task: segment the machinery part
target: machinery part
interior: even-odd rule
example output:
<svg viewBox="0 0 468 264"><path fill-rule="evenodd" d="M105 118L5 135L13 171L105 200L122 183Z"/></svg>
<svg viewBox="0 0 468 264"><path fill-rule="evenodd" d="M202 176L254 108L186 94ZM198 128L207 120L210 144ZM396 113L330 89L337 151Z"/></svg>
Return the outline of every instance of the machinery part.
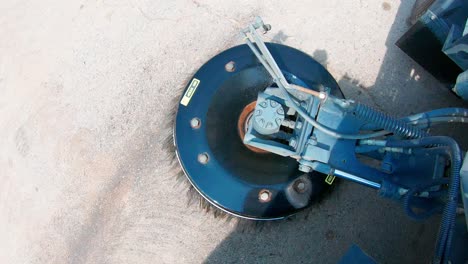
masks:
<svg viewBox="0 0 468 264"><path fill-rule="evenodd" d="M235 70L235 62L233 61L228 62L225 66L225 70L228 72L234 72Z"/></svg>
<svg viewBox="0 0 468 264"><path fill-rule="evenodd" d="M304 175L298 168L297 161L262 150L256 151L242 143L242 134L239 123L243 129L249 113L245 117L241 116L247 106L256 100L259 92L272 85L273 81L267 72L245 44L224 51L210 60L197 71L185 89L177 111L174 132L174 141L178 160L189 181L203 198L222 211L247 219L266 220L280 219L296 213L313 204L322 195L329 185L324 182L326 175L315 171L305 174L312 187L309 192L299 197L286 195L295 180ZM322 87L329 87L331 94L339 98L343 96L336 82L323 66L301 51L283 45L268 43L266 45L275 59L279 61L278 67L289 70L286 75L297 85L318 91ZM258 192L263 189L271 191L271 202L261 203L258 198ZM206 153L209 158L205 165L199 162L198 157L199 153ZM224 66L231 61L235 62L235 71L229 73ZM201 126L197 129L192 128L191 121L194 117L199 118ZM294 71L294 77L287 74Z"/></svg>
<svg viewBox="0 0 468 264"><path fill-rule="evenodd" d="M461 151L456 142L448 137L433 137L419 128L420 124L428 128L434 123L455 121L464 122L468 109L454 108L441 109L397 119L350 100L344 100L338 86L330 75L322 66L302 52L286 46L263 42L256 29L268 31L271 27L258 18L243 31L247 44L232 48L214 57L197 72L188 86L180 102L174 133L174 140L179 161L187 177L197 191L209 202L225 212L248 219L265 220L281 219L310 206L325 189L325 182L330 183L335 176L347 179L377 189L382 196L403 201L408 215L417 218L423 218L439 211L441 203L445 202L435 258L435 262L447 262L451 246L460 184ZM422 209L424 214L415 214L413 208ZM446 171L450 171L450 177L446 177Z"/></svg>
<svg viewBox="0 0 468 264"><path fill-rule="evenodd" d="M279 103L274 100L268 99L263 101L257 102L258 106L253 116L252 124L255 129L261 133L265 135L270 135L279 132L281 124L284 120L285 113L283 107Z"/></svg>
<svg viewBox="0 0 468 264"><path fill-rule="evenodd" d="M376 182L371 181L361 177L339 170L334 170L332 174L341 178L349 180L354 182L359 183L365 186L371 187L376 189L380 189L381 188L381 184Z"/></svg>
<svg viewBox="0 0 468 264"><path fill-rule="evenodd" d="M431 206L431 208L422 212L416 212L412 210L413 199L415 199L416 194L424 192L430 189L431 187L443 185L448 183L448 179L440 179L425 185L415 187L405 192L403 206L407 215L412 218L416 220L424 220L428 218L437 213L441 213L443 206Z"/></svg>
<svg viewBox="0 0 468 264"><path fill-rule="evenodd" d="M190 120L190 125L193 129L197 129L200 128L201 124L201 120L198 118L194 118Z"/></svg>
<svg viewBox="0 0 468 264"><path fill-rule="evenodd" d="M348 250L338 263L341 264L359 263L360 264L376 264L379 262L377 262L369 256L360 248L357 245L353 244Z"/></svg>
<svg viewBox="0 0 468 264"><path fill-rule="evenodd" d="M453 228L455 223L456 211L460 186L460 173L462 158L462 154L458 145L451 137L428 137L415 140L405 141L388 141L386 146L393 147L419 147L439 145L443 145L449 147L451 155L451 172L450 183L448 191L448 199L443 214L440 228L435 257L435 261L438 263L443 262L447 252L450 252L450 245L453 234Z"/></svg>
<svg viewBox="0 0 468 264"><path fill-rule="evenodd" d="M256 105L256 101L254 101L245 106L240 115L238 121L238 132L241 140L243 141L246 133L251 123L251 119L254 113L254 110ZM267 153L267 151L253 147L249 145L245 145L246 147L252 151L259 153Z"/></svg>
<svg viewBox="0 0 468 264"><path fill-rule="evenodd" d="M270 202L272 198L272 194L269 190L263 189L259 192L258 198L261 203L265 203Z"/></svg>
<svg viewBox="0 0 468 264"><path fill-rule="evenodd" d="M250 26L242 32L246 35L246 43L271 76L275 83L257 95L256 120L261 120L262 126L255 124L249 127L244 138L244 143L281 156L290 157L298 161L300 170L307 173L315 171L348 179L380 190L382 196L398 199L404 198L404 208L410 216L416 218L425 218L439 211L446 195L447 200L444 208L435 257L435 262L446 262L450 251L457 205L462 155L459 147L455 141L448 137L432 137L413 124L421 121L430 127L430 121L444 122L457 121L464 122L468 109L441 109L400 119L396 119L353 101L336 98L328 94L326 89L317 94L303 92L299 89L293 89L290 83L291 78L287 78L259 36L254 26ZM283 106L281 113L287 112L283 119L295 120L296 123L306 122L306 126L285 126L265 128L265 124L272 123L279 117L273 113L279 108L276 103ZM448 180L444 177L448 159L450 162L450 185L445 189ZM423 214L414 214L413 207L423 210ZM414 203L415 199L421 199L426 203L422 205ZM366 134L362 134L363 128L375 130ZM275 102L274 107L268 108L268 102ZM442 151L444 147L448 148L448 152ZM263 24L257 20L256 25Z"/></svg>
<svg viewBox="0 0 468 264"><path fill-rule="evenodd" d="M419 127L420 129L424 128L428 128L433 125L439 123L444 123L455 122L466 123L468 116L468 110L463 108L442 108L409 116L399 119L401 121L408 124ZM381 128L373 124L366 124L360 129L365 130L373 130Z"/></svg>
<svg viewBox="0 0 468 264"><path fill-rule="evenodd" d="M452 90L459 96L466 101L468 101L468 70L466 70L457 77L456 83L453 89Z"/></svg>
<svg viewBox="0 0 468 264"><path fill-rule="evenodd" d="M458 34L454 39L453 28L456 28L456 31L461 32L465 27L468 14L468 2L464 0L434 0L430 6L426 5L427 9L410 28L396 43L399 48L430 73L439 80L444 83L453 84L458 75L465 70L457 64L466 60L460 52L461 45L452 49L452 43L457 44Z"/></svg>
<svg viewBox="0 0 468 264"><path fill-rule="evenodd" d="M202 153L198 155L198 162L204 165L206 165L209 161L209 157L208 153L204 152L206 153Z"/></svg>
<svg viewBox="0 0 468 264"><path fill-rule="evenodd" d="M468 213L468 152L467 154L466 152L464 161L461 170L460 174L461 180L461 189L462 195L461 195L464 207L464 211ZM467 227L468 230L468 214L465 214L465 218Z"/></svg>
<svg viewBox="0 0 468 264"><path fill-rule="evenodd" d="M454 25L451 28L443 46L442 51L460 67L464 71L468 70L468 20L466 20L465 24L460 28ZM468 12L466 12L466 16L468 17Z"/></svg>
<svg viewBox="0 0 468 264"><path fill-rule="evenodd" d="M408 125L404 122L394 119L387 115L379 112L375 110L368 106L362 104L356 103L352 108L353 114L362 119L368 122L376 125L385 130L393 132L396 135L409 138L419 138L427 135L428 134L413 126Z"/></svg>
<svg viewBox="0 0 468 264"><path fill-rule="evenodd" d="M308 113L301 108L290 95L287 90L295 89L301 92L308 89L289 83L269 51L257 33L254 26L251 25L243 31L246 37L246 41L249 47L271 76L281 90L285 100L289 102L289 106L293 108L299 115L316 128L329 135L337 138L350 139L362 139L380 136L388 134L386 131L380 131L366 135L352 135L336 132L324 126L310 117ZM315 92L311 93L305 93L318 98L320 100L325 100L327 97L326 93L322 92ZM251 39L255 40L256 48L253 43ZM387 118L381 122L383 122L390 120ZM261 24L264 22L255 22ZM371 112L362 112L363 114ZM393 122L398 122L396 121L391 121L394 126Z"/></svg>
<svg viewBox="0 0 468 264"><path fill-rule="evenodd" d="M422 120L427 118L442 117L446 116L449 117L468 117L468 109L462 108L441 108L443 109L438 109L413 115L406 117L400 120L407 121L413 121Z"/></svg>

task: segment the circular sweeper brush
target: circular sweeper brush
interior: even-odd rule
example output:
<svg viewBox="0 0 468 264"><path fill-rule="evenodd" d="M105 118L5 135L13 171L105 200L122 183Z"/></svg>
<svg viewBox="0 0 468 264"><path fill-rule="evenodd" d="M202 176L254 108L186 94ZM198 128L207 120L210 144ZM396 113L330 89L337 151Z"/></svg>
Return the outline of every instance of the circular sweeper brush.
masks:
<svg viewBox="0 0 468 264"><path fill-rule="evenodd" d="M327 188L325 181L326 175L316 172L306 173L299 171L296 160L243 144L243 138L250 125L258 94L274 84L273 79L247 45L241 45L229 49L217 55L203 65L189 81L178 103L173 134L176 155L184 173L191 184L201 197L219 210L244 218L258 220L271 220L285 218L313 204ZM296 49L281 44L265 43L269 50L290 83L317 90L321 87L331 88L331 94L338 97L343 97L337 83L325 68L308 55Z"/></svg>

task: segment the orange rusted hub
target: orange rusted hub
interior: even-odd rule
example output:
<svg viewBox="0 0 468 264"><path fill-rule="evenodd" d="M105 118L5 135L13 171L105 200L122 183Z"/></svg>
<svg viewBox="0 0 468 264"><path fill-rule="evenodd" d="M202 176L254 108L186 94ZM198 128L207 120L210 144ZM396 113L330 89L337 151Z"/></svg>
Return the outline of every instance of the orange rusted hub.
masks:
<svg viewBox="0 0 468 264"><path fill-rule="evenodd" d="M256 101L254 101L245 106L239 117L238 122L238 131L242 142L248 129L248 127L249 123L255 109L256 103ZM267 151L251 146L244 144L248 149L254 152L259 153L267 153Z"/></svg>

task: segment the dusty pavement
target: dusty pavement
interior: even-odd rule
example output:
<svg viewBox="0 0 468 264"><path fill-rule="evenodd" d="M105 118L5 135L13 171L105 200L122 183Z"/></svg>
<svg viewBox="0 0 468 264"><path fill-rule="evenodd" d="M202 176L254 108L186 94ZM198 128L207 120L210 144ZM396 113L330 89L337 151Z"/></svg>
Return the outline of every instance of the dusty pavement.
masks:
<svg viewBox="0 0 468 264"><path fill-rule="evenodd" d="M98 1L0 1L0 263L201 263L269 262L274 263L335 263L352 243L356 243L382 263L423 263L432 253L438 218L422 224L409 220L398 205L380 198L374 191L349 183L342 183L329 198L311 210L310 216L282 222L256 231L241 232L234 222L226 223L201 212L196 206L188 207L183 185L176 187L168 162L168 156L160 144L168 130L163 128L171 108L170 102L191 73L217 52L241 43L236 32L258 14L274 27L268 38L304 50L326 65L339 82L347 96L371 104L395 115L403 115L442 106L462 106L461 102L427 73L393 45L406 28L405 20L414 1L329 0L325 1L164 1L158 0Z"/></svg>

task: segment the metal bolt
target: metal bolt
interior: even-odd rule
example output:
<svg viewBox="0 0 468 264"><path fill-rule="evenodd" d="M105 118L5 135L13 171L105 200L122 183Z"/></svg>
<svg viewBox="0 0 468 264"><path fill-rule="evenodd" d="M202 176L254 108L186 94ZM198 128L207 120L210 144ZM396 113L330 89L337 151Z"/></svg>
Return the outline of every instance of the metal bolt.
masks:
<svg viewBox="0 0 468 264"><path fill-rule="evenodd" d="M315 137L311 137L308 141L308 144L314 146L318 144L316 143L318 143L316 138Z"/></svg>
<svg viewBox="0 0 468 264"><path fill-rule="evenodd" d="M261 115L262 113L262 111L260 110L256 110L255 113L257 115Z"/></svg>
<svg viewBox="0 0 468 264"><path fill-rule="evenodd" d="M270 100L270 104L272 108L273 106L273 108L277 106L278 104L276 101L272 100Z"/></svg>
<svg viewBox="0 0 468 264"><path fill-rule="evenodd" d="M294 148L298 147L297 146L297 142L295 138L291 138L289 142L289 145Z"/></svg>
<svg viewBox="0 0 468 264"><path fill-rule="evenodd" d="M264 102L260 103L261 108L262 107L265 108L267 107L267 103L265 102Z"/></svg>
<svg viewBox="0 0 468 264"><path fill-rule="evenodd" d="M234 72L235 70L235 62L233 61L228 62L225 66L225 70L228 72Z"/></svg>
<svg viewBox="0 0 468 264"><path fill-rule="evenodd" d="M284 111L282 107L277 109L277 112L279 115L283 115L284 113Z"/></svg>
<svg viewBox="0 0 468 264"><path fill-rule="evenodd" d="M271 30L271 25L269 24L265 24L261 27L263 28L263 32L264 34L270 30Z"/></svg>
<svg viewBox="0 0 468 264"><path fill-rule="evenodd" d="M298 121L296 123L296 127L297 129L301 129L302 127L302 122Z"/></svg>
<svg viewBox="0 0 468 264"><path fill-rule="evenodd" d="M297 188L300 190L304 190L305 188L305 184L303 182L299 182L301 183L298 183Z"/></svg>
<svg viewBox="0 0 468 264"><path fill-rule="evenodd" d="M299 170L307 173L311 171L312 169L311 167L301 164L299 166Z"/></svg>
<svg viewBox="0 0 468 264"><path fill-rule="evenodd" d="M271 192L269 190L263 189L259 192L258 197L259 201L263 203L268 202L271 200Z"/></svg>
<svg viewBox="0 0 468 264"><path fill-rule="evenodd" d="M302 193L306 191L306 185L304 181L300 179L298 180L294 183L294 190L299 193Z"/></svg>
<svg viewBox="0 0 468 264"><path fill-rule="evenodd" d="M198 156L198 162L200 162L200 163L205 165L206 164L207 164L209 160L209 156L206 152L204 153L200 153Z"/></svg>
<svg viewBox="0 0 468 264"><path fill-rule="evenodd" d="M192 118L190 121L190 125L193 129L197 129L200 128L201 124L201 120L198 118Z"/></svg>
<svg viewBox="0 0 468 264"><path fill-rule="evenodd" d="M305 102L302 102L300 105L305 108L307 105Z"/></svg>

